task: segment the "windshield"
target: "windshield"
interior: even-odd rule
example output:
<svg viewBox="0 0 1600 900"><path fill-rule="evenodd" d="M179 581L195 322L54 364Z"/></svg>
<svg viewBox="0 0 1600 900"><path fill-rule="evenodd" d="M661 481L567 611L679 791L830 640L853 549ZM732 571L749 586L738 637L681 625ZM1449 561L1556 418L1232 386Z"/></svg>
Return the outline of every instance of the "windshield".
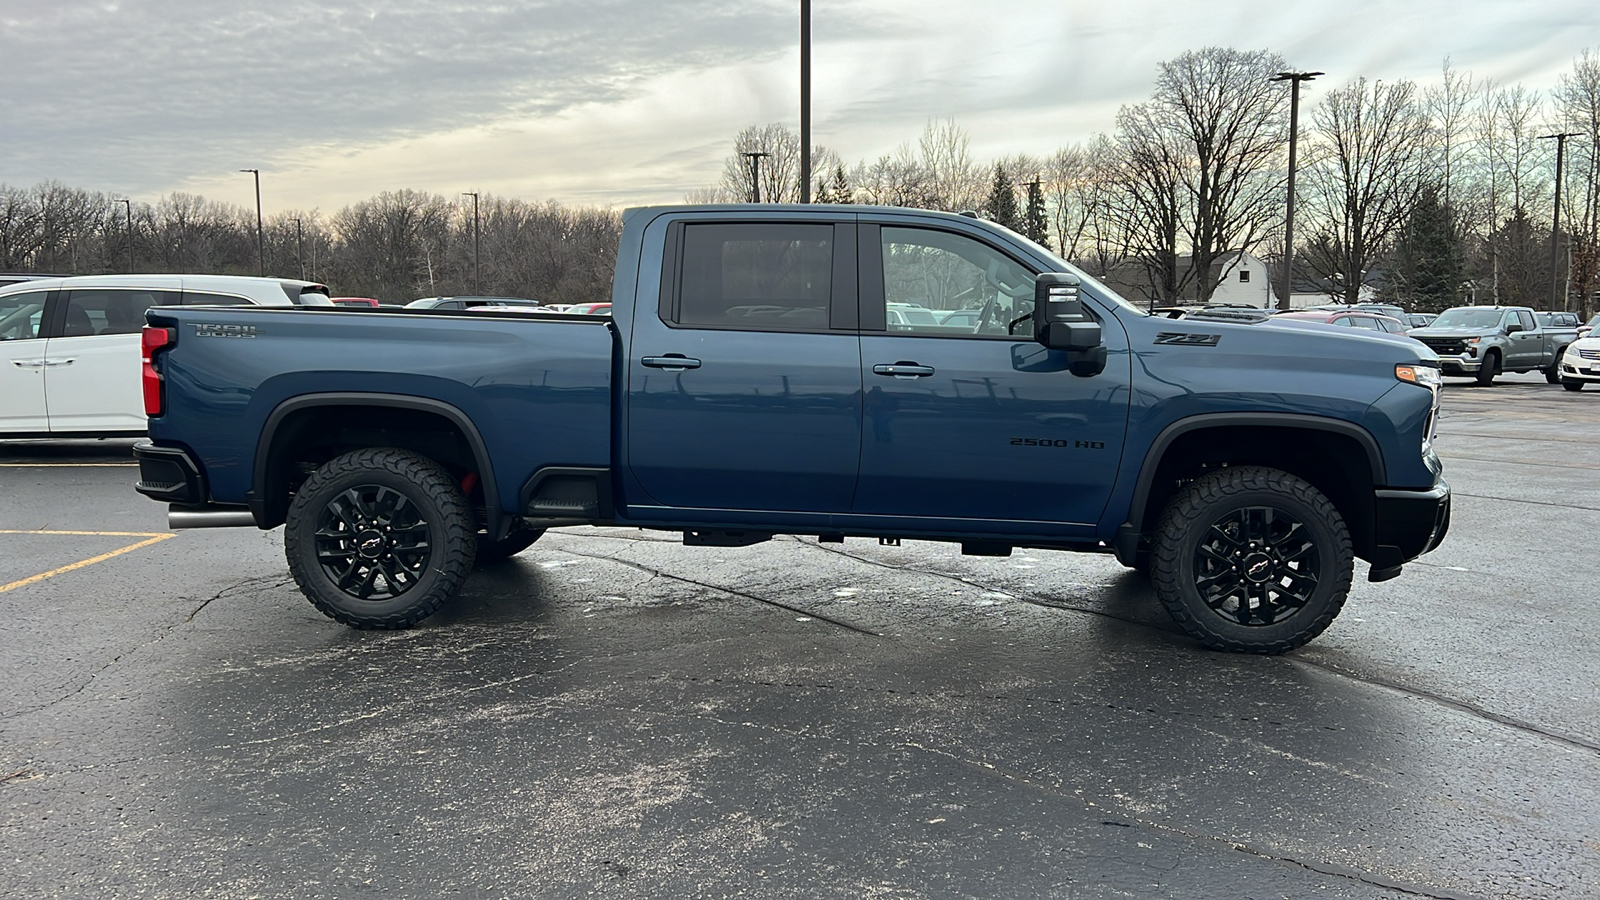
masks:
<svg viewBox="0 0 1600 900"><path fill-rule="evenodd" d="M1452 309L1444 312L1432 323L1432 327L1480 328L1485 329L1498 327L1502 314L1501 310L1489 309Z"/></svg>

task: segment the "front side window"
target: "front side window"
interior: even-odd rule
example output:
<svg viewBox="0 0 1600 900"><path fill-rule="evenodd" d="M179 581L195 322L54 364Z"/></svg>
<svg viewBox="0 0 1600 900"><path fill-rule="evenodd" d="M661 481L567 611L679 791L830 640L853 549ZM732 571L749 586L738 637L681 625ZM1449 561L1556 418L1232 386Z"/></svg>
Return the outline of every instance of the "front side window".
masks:
<svg viewBox="0 0 1600 900"><path fill-rule="evenodd" d="M1035 275L1006 254L974 238L936 230L884 226L881 233L887 332L950 336L1005 337L1021 334L1030 337Z"/></svg>
<svg viewBox="0 0 1600 900"><path fill-rule="evenodd" d="M0 340L23 340L41 337L42 318L48 294L41 291L9 295L0 298Z"/></svg>
<svg viewBox="0 0 1600 900"><path fill-rule="evenodd" d="M145 323L144 314L152 306L177 305L178 292L154 290L88 289L69 291L63 335L68 337L116 334L138 334Z"/></svg>
<svg viewBox="0 0 1600 900"><path fill-rule="evenodd" d="M1524 329L1528 331L1532 331L1536 329L1536 324L1531 313L1526 310L1518 310L1516 314Z"/></svg>
<svg viewBox="0 0 1600 900"><path fill-rule="evenodd" d="M679 299L675 318L678 325L775 330L817 330L828 328L833 261L833 225L798 223L689 224L684 227Z"/></svg>

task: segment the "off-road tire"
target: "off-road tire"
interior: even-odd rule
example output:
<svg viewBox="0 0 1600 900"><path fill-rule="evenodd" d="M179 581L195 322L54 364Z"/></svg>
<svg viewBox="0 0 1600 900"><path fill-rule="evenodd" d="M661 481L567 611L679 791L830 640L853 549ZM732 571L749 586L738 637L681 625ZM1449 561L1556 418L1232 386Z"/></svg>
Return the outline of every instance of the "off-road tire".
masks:
<svg viewBox="0 0 1600 900"><path fill-rule="evenodd" d="M1499 373L1500 357L1497 351L1490 350L1486 355L1475 377L1476 384L1480 386L1492 386L1495 376Z"/></svg>
<svg viewBox="0 0 1600 900"><path fill-rule="evenodd" d="M1188 484L1165 509L1153 541L1151 577L1157 597L1183 629L1212 649L1275 655L1301 646L1319 635L1341 611L1352 581L1353 555L1347 525L1329 499L1306 481L1277 469L1240 465L1214 471ZM1252 543L1249 531L1260 531L1263 540ZM1257 566L1266 565L1258 574L1265 580L1253 580ZM1247 621L1271 615L1273 621Z"/></svg>
<svg viewBox="0 0 1600 900"><path fill-rule="evenodd" d="M1580 381L1570 380L1562 380L1561 383L1563 388L1568 391L1575 392L1582 391L1585 383Z"/></svg>
<svg viewBox="0 0 1600 900"><path fill-rule="evenodd" d="M476 566L481 567L500 562L526 549L538 540L545 533L545 529L531 527L518 520L504 539L492 540L487 535L480 533L477 537Z"/></svg>
<svg viewBox="0 0 1600 900"><path fill-rule="evenodd" d="M290 570L301 591L325 616L358 629L397 629L411 627L433 613L456 593L473 567L477 546L474 513L447 470L431 460L413 452L394 448L369 448L345 454L322 465L303 482L288 510L285 531L285 551ZM344 578L336 579L330 570L344 569Z"/></svg>

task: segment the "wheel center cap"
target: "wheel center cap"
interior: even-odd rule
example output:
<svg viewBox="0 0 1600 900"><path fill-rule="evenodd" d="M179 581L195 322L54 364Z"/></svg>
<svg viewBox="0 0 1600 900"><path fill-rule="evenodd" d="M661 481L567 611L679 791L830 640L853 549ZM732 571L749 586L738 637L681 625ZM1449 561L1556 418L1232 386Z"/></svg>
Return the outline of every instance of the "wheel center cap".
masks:
<svg viewBox="0 0 1600 900"><path fill-rule="evenodd" d="M1243 573L1248 580L1255 583L1263 583L1271 579L1275 569L1272 558L1266 554L1257 552L1252 554L1246 558L1243 564Z"/></svg>
<svg viewBox="0 0 1600 900"><path fill-rule="evenodd" d="M374 530L366 530L357 535L355 541L358 552L364 557L370 559L379 557L387 548L387 541L383 534Z"/></svg>

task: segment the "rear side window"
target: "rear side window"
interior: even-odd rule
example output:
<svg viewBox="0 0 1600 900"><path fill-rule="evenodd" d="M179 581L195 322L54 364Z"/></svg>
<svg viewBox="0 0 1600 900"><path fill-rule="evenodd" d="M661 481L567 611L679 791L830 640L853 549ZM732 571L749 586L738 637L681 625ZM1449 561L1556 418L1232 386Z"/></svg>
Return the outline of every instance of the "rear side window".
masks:
<svg viewBox="0 0 1600 900"><path fill-rule="evenodd" d="M833 265L833 225L788 223L706 224L685 225L676 320L678 325L743 328L758 330L816 330L827 329Z"/></svg>
<svg viewBox="0 0 1600 900"><path fill-rule="evenodd" d="M175 291L104 289L89 289L68 291L62 335L67 337L117 334L137 334L143 329L145 311L154 306L178 305L179 294Z"/></svg>
<svg viewBox="0 0 1600 900"><path fill-rule="evenodd" d="M192 291L183 291L183 305L190 306L224 306L253 305L251 300L238 296Z"/></svg>
<svg viewBox="0 0 1600 900"><path fill-rule="evenodd" d="M41 337L43 315L48 293L41 291L9 295L0 298L0 341L35 339Z"/></svg>

